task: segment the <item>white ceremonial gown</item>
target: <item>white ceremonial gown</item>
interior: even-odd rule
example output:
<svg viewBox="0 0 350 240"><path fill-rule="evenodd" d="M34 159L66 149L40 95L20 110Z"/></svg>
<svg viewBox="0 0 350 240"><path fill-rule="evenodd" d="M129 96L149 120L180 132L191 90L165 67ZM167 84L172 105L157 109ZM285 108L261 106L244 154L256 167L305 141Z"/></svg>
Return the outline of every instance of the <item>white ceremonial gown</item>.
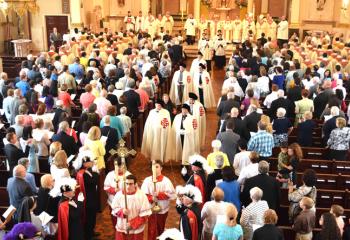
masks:
<svg viewBox="0 0 350 240"><path fill-rule="evenodd" d="M170 132L171 128L171 121L169 111L165 109L158 110L156 109L152 109L149 114L146 121L144 128L143 138L142 142L141 153L146 157L152 160L156 160L167 161L165 157L166 150L168 141L168 136Z"/></svg>
<svg viewBox="0 0 350 240"><path fill-rule="evenodd" d="M124 22L126 25L126 30L130 31L128 30L132 29L130 30L135 30L135 18L132 16L128 17L130 16L126 16L125 15Z"/></svg>
<svg viewBox="0 0 350 240"><path fill-rule="evenodd" d="M189 165L189 157L194 154L200 152L200 148L198 144L198 123L196 119L191 115L189 113L183 122L183 129L181 129L181 124L183 115L181 113L175 116L171 131L169 135L169 143L167 149L167 159L178 161L182 161L182 165ZM183 147L181 141L181 135L184 135Z"/></svg>
<svg viewBox="0 0 350 240"><path fill-rule="evenodd" d="M199 146L203 147L205 143L206 131L206 113L204 108L200 101L196 100L194 104L192 106L187 100L186 102L191 108L192 113L191 114L197 119L198 125L198 130L199 134L198 140L199 142Z"/></svg>
<svg viewBox="0 0 350 240"><path fill-rule="evenodd" d="M179 105L183 104L188 97L189 92L192 92L193 90L193 83L192 78L189 72L185 70L182 74L183 74L182 77L183 93L182 100L180 100L179 92L179 88L180 84L179 85L180 75L180 70L179 70L175 72L173 77L169 96L173 103L177 104L175 105Z"/></svg>
<svg viewBox="0 0 350 240"><path fill-rule="evenodd" d="M203 90L204 106L206 108L211 108L216 106L214 95L212 87L211 79L210 75L207 71L203 71L202 74L202 84L201 86ZM200 75L199 71L195 71L194 73L193 82L194 94L195 92L199 99L200 96L199 93L200 82L199 84Z"/></svg>
<svg viewBox="0 0 350 240"><path fill-rule="evenodd" d="M186 35L191 36L195 36L196 32L197 22L195 19L190 19L190 18L186 20L184 28L186 29Z"/></svg>

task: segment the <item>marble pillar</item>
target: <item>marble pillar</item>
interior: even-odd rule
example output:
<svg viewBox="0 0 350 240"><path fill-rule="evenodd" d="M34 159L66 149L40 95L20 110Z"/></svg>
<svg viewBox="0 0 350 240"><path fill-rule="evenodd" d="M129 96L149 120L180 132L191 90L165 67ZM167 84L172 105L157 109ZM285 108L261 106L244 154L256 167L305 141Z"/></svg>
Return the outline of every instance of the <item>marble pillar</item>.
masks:
<svg viewBox="0 0 350 240"><path fill-rule="evenodd" d="M71 22L71 28L78 28L83 27L83 23L81 15L81 1L79 0L70 0L70 4Z"/></svg>

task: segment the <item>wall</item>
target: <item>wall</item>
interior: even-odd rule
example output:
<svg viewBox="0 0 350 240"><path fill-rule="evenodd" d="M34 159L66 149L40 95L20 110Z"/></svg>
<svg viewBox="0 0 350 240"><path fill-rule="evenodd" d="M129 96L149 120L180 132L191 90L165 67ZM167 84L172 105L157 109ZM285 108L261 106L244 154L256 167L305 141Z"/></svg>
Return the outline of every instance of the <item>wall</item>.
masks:
<svg viewBox="0 0 350 240"><path fill-rule="evenodd" d="M46 36L46 29L45 16L48 15L65 15L67 14L62 14L62 10L61 1L57 0L38 0L36 1L40 9L39 13L35 14L31 14L31 25L32 45L32 49L36 51L41 51L46 50L48 49L47 45ZM69 23L70 25L70 21L69 19Z"/></svg>

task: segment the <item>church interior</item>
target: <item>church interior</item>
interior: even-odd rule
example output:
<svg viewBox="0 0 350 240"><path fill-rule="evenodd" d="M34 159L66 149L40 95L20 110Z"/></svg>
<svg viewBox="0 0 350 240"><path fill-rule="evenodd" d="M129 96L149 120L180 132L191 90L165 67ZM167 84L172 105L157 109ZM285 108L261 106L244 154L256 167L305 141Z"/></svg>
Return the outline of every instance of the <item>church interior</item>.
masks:
<svg viewBox="0 0 350 240"><path fill-rule="evenodd" d="M350 164L350 95L350 0L0 0L0 133L3 139L0 150L0 239L15 239L22 234L27 239L89 240L94 239L205 240L312 239L325 240L350 239L350 206L349 202ZM34 219L40 221L33 237L29 231L36 225ZM31 226L15 227L23 222L32 222ZM54 217L47 221L41 213ZM17 183L24 178L26 183ZM198 193L201 200L195 201Z"/></svg>

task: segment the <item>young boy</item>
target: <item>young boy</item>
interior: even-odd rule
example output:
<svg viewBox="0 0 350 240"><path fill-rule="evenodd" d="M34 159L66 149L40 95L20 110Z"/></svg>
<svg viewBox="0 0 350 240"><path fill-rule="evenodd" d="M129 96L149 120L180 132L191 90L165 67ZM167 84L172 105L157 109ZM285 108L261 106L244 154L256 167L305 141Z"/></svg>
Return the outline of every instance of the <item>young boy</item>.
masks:
<svg viewBox="0 0 350 240"><path fill-rule="evenodd" d="M312 240L312 230L313 230L315 226L315 222L316 218L315 213L312 209L314 205L314 201L311 198L307 197L303 197L299 203L300 207L302 210L299 215L295 218L294 224L292 227L296 234L295 240Z"/></svg>
<svg viewBox="0 0 350 240"><path fill-rule="evenodd" d="M291 168L288 153L288 143L286 142L282 142L280 146L280 150L281 150L278 156L278 169L277 180L281 182L282 183L282 187L287 187L287 182L290 177Z"/></svg>

